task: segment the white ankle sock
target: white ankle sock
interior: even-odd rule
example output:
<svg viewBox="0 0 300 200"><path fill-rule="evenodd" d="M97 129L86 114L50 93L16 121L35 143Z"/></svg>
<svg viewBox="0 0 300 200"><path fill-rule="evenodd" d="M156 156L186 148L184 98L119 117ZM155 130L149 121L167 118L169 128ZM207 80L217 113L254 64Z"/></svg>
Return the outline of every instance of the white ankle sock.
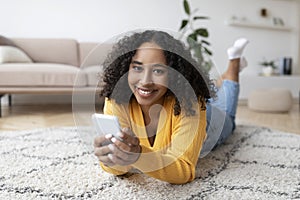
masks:
<svg viewBox="0 0 300 200"><path fill-rule="evenodd" d="M240 72L245 68L247 67L248 63L246 59L244 58L246 57L241 57L240 60L240 64L239 62L240 66L239 64L239 70Z"/></svg>
<svg viewBox="0 0 300 200"><path fill-rule="evenodd" d="M235 59L237 58L241 58L243 51L246 46L249 42L246 38L240 38L235 41L233 46L229 48L228 48L227 52L229 60Z"/></svg>

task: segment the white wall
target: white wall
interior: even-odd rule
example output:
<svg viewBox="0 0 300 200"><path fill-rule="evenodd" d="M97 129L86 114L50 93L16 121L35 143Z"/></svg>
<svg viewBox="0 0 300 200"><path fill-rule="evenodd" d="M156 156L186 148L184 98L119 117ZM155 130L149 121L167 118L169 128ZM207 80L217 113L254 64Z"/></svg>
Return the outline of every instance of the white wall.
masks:
<svg viewBox="0 0 300 200"><path fill-rule="evenodd" d="M294 61L295 67L299 66L299 24L299 2L286 0L279 1L269 0L224 0L222 1L214 0L193 1L195 6L200 8L201 11L211 17L211 19L207 24L211 33L211 41L213 45L214 59L218 66L223 69L227 59L226 50L236 38L243 36L249 39L250 43L245 52L250 67L244 73L256 73L260 70L260 66L258 64L262 59L264 57L268 59L275 59L284 56L292 56ZM292 32L266 29L249 28L228 26L224 24L225 20L230 18L233 15L242 18L246 18L246 21L254 23L265 24L271 23L273 17L279 17L283 19L286 25L292 27ZM259 11L262 8L266 8L271 17L265 19L259 16ZM299 74L299 67L294 72ZM215 6L220 3L222 5Z"/></svg>
<svg viewBox="0 0 300 200"><path fill-rule="evenodd" d="M180 25L181 19L185 16L182 6L182 0L98 0L0 0L0 34L9 37L39 37L74 38L80 41L90 41L103 42L118 34L128 31L141 28L157 28L168 29L172 31L177 31ZM257 74L260 68L258 63L264 56L268 59L278 58L282 56L292 56L294 64L294 73L299 73L299 59L300 55L299 50L300 42L299 37L300 15L299 0L190 0L192 8L199 8L199 13L210 17L209 21L203 21L198 25L208 27L210 34L209 40L212 44L212 49L214 53L213 59L220 71L224 71L227 61L226 49L232 44L235 39L241 36L247 37L251 41L245 53L249 63L249 68L242 73ZM293 28L291 32L262 29L235 27L225 25L224 21L233 15L246 18L251 21L258 23L265 22L259 16L259 10L263 7L267 9L271 16L281 17L287 25Z"/></svg>
<svg viewBox="0 0 300 200"><path fill-rule="evenodd" d="M113 36L129 30L146 27L155 27L171 29L177 29L180 17L181 9L180 4L172 0L125 0L42 0L0 0L0 14L1 34L5 34L9 36L32 37L69 37L77 39L81 41L105 41Z"/></svg>

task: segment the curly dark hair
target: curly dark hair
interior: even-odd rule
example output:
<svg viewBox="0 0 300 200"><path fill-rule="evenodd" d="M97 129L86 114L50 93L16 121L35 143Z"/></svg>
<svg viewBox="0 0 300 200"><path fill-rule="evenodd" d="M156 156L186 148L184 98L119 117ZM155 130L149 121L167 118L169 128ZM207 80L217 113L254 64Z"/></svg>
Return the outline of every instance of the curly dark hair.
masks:
<svg viewBox="0 0 300 200"><path fill-rule="evenodd" d="M182 107L185 110L187 115L194 115L195 112L192 108L193 103L200 100L202 109L206 109L205 104L209 98L214 97L215 93L215 87L213 83L209 78L208 74L203 69L192 57L190 52L181 41L176 39L166 32L153 30L148 30L140 33L135 33L130 36L125 36L114 45L111 52L107 57L103 64L104 69L103 82L103 88L100 95L116 101L116 103L128 103L131 98L135 98L130 89L127 80L130 63L132 62L132 58L135 54L137 49L145 42L151 42L156 44L162 48L167 62L167 66L173 69L169 76L169 80L168 91L165 95L173 95L175 98L174 115L179 115Z"/></svg>

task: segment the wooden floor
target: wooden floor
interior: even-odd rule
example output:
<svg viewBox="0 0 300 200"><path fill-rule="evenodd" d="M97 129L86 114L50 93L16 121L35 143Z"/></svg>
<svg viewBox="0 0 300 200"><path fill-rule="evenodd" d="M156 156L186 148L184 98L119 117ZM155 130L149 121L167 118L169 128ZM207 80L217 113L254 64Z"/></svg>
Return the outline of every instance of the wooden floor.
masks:
<svg viewBox="0 0 300 200"><path fill-rule="evenodd" d="M245 124L262 126L280 130L282 131L296 133L300 134L300 111L299 104L295 103L290 111L285 113L276 113L256 112L248 109L246 105L238 107L236 121L237 124Z"/></svg>
<svg viewBox="0 0 300 200"><path fill-rule="evenodd" d="M2 107L2 118L0 118L0 130L21 130L39 128L47 127L70 126L81 125L85 125L85 123L90 123L90 112L84 113L86 112L78 112L73 115L72 109L72 105L46 105L24 106L20 106L14 105L11 107ZM267 113L255 112L250 110L244 105L239 105L237 112L236 120L237 124L245 124L262 126L280 130L288 132L291 132L300 134L300 114L299 105L295 103L292 108L290 112L286 113Z"/></svg>

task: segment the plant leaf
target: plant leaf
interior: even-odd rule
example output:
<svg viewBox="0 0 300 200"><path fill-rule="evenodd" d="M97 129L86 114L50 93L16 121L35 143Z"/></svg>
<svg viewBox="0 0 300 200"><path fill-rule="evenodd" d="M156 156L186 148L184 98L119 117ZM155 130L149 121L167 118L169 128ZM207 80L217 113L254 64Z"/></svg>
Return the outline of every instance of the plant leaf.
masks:
<svg viewBox="0 0 300 200"><path fill-rule="evenodd" d="M197 45L195 40L190 37L187 37L187 41L190 51L192 49Z"/></svg>
<svg viewBox="0 0 300 200"><path fill-rule="evenodd" d="M195 32L197 34L203 37L208 37L209 36L208 32L206 28L198 28L200 29L196 29Z"/></svg>
<svg viewBox="0 0 300 200"><path fill-rule="evenodd" d="M179 30L181 30L188 24L188 20L182 20L181 25Z"/></svg>
<svg viewBox="0 0 300 200"><path fill-rule="evenodd" d="M205 40L201 40L201 43L203 43L209 46L211 44L209 42Z"/></svg>
<svg viewBox="0 0 300 200"><path fill-rule="evenodd" d="M202 51L202 47L198 45L198 47L197 45L194 49L193 47L194 52L194 56L197 58L197 62L200 63L202 63L204 59L203 56Z"/></svg>
<svg viewBox="0 0 300 200"><path fill-rule="evenodd" d="M184 0L183 5L184 3L184 9L186 14L190 15L190 8L189 4L187 0Z"/></svg>
<svg viewBox="0 0 300 200"><path fill-rule="evenodd" d="M203 47L204 51L209 55L211 56L212 54L212 52L208 49L205 47Z"/></svg>
<svg viewBox="0 0 300 200"><path fill-rule="evenodd" d="M209 72L213 64L212 62L208 61L204 61L202 66L206 72Z"/></svg>
<svg viewBox="0 0 300 200"><path fill-rule="evenodd" d="M193 34L188 35L188 39L193 39L191 40L197 41L197 34L195 33L191 33Z"/></svg>
<svg viewBox="0 0 300 200"><path fill-rule="evenodd" d="M209 17L203 16L197 16L193 17L193 20L200 20L205 19L209 19Z"/></svg>

